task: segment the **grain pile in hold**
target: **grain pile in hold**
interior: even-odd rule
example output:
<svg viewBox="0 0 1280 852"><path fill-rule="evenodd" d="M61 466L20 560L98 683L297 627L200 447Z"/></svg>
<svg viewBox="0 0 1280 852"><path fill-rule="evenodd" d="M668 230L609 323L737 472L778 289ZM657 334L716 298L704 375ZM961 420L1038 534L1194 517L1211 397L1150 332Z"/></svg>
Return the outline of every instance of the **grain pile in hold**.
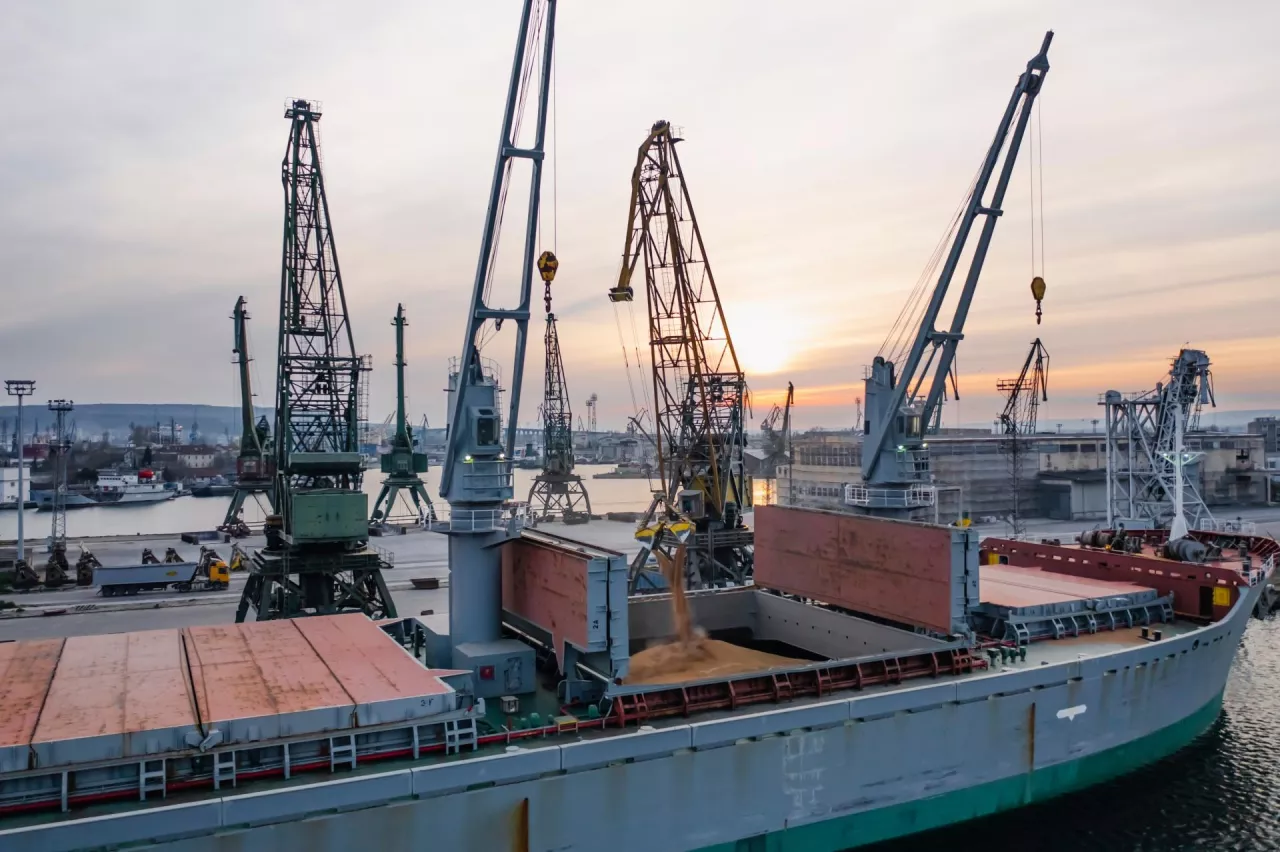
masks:
<svg viewBox="0 0 1280 852"><path fill-rule="evenodd" d="M670 588L675 636L673 641L652 647L632 656L625 683L631 685L676 683L694 680L715 679L795 664L798 660L756 651L709 638L692 624L684 583L685 547L682 543L677 548L674 559L654 550Z"/></svg>

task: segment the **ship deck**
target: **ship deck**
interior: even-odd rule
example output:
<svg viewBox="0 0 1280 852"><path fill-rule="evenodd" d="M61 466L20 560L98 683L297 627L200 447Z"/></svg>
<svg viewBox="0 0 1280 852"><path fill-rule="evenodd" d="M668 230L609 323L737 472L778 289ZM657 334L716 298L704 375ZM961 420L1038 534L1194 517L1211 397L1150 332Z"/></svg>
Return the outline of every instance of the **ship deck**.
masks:
<svg viewBox="0 0 1280 852"><path fill-rule="evenodd" d="M376 775L401 767L449 766L521 748L621 740L630 748L637 731L608 710L597 718L559 703L554 682L542 682L535 694L522 696L519 720L503 716L495 700L477 726L474 748L450 749L445 728L460 715L433 700L430 714L416 709L429 698L452 696L447 680L455 672L427 669L361 616L346 616L0 644L0 716L7 760L0 778L0 828L48 824L86 814L124 813L155 806L158 796L140 801L136 774L160 756L187 777L162 792L164 804L201 801L231 795L227 780L215 785L214 753L230 754L240 762L239 776L229 773L237 792L268 792L313 783L340 769L342 777ZM776 712L828 707L834 699L863 702L915 694L944 683L958 690L964 684L1117 653L1153 644L1137 627L1031 643L1023 660L977 659L969 671L897 682L869 680L853 692L783 696L755 706L703 708L687 716L672 714L639 720L647 731L682 730L691 723L732 723L768 717ZM88 785L38 783L97 772L110 777L96 792ZM917 635L915 647L896 647L891 656L933 651L945 642ZM1202 628L1191 620L1161 624L1165 641ZM636 687L640 693L697 692L697 682ZM226 733L208 755L200 750L198 735L216 729ZM334 760L334 749L350 742L350 760ZM866 665L887 655L878 649L861 659ZM874 624L877 630L912 636L905 631ZM822 667L823 661L801 661L804 667ZM730 679L742 684L760 673ZM28 768L29 754L36 754L36 768ZM122 771L124 779L110 779L111 771ZM246 757L259 766L247 772ZM58 808L60 796L70 813Z"/></svg>
<svg viewBox="0 0 1280 852"><path fill-rule="evenodd" d="M974 692L1000 692L1002 686L983 686L984 681L1022 679L1061 665L1078 663L1155 645L1137 627L1030 644L1025 660L993 663L962 674L916 683L867 685L854 695L800 697L764 707L702 711L690 718L670 717L650 720L642 729L614 725L606 720L559 712L555 692L542 687L533 696L522 696L524 712L541 712L548 724L526 730L504 729L499 714L491 713L489 721L481 723L475 748L452 754L441 742L424 742L416 759L404 748L362 756L354 765L341 767L338 777L375 785L404 768L460 767L488 757L511 756L513 749L540 754L559 750L559 762L576 743L588 747L616 740L621 747L589 761L630 758L638 746L638 760L645 755L643 742L637 746L636 737L651 738L656 749L669 747L662 735L667 732L684 739L692 722L709 732L708 746L714 737L740 738L756 728L770 724L769 716L786 712L790 718L825 718L835 706L841 714L864 712L876 715L905 708L923 692L947 683L950 690L963 691L966 683L974 684ZM124 795L102 797L87 807L77 806L69 813L55 808L0 810L0 839L6 830L26 827L53 826L84 816L128 815L160 805L174 806L212 801L267 801L254 796L291 791L324 781L335 769L326 755L296 764L289 778L279 772L243 773L236 788L215 789L209 780L188 785L171 785L161 800L140 801L135 787ZM479 765L442 783L459 789L494 778L491 768ZM1182 619L1163 625L1163 643L1205 629L1204 625ZM287 806L309 813L309 796ZM715 733L717 724L729 725L728 734Z"/></svg>

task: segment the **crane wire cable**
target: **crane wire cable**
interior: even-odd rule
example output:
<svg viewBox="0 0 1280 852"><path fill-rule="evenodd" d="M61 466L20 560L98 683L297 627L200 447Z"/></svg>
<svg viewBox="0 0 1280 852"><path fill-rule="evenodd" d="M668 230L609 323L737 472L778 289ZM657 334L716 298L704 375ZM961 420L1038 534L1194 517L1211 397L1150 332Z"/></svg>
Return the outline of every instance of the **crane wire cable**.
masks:
<svg viewBox="0 0 1280 852"><path fill-rule="evenodd" d="M545 0L535 5L530 25L526 31L524 57L516 98L516 109L510 139L503 139L503 145L519 139L529 94L532 71L541 53L540 34L545 6ZM492 245L485 273L483 289L483 300L487 303L492 290L495 269L500 246L506 201L509 189L513 160L508 158L504 166ZM479 335L476 349L481 350L497 331L497 323L486 320Z"/></svg>
<svg viewBox="0 0 1280 852"><path fill-rule="evenodd" d="M923 297L924 286L941 260L944 248L949 245L976 190L976 185L982 170L980 165L952 219L950 226L935 248L934 252L912 291L880 350L881 356L892 339L893 343L888 360L895 362L908 351L908 341L916 336L911 332L918 330L928 303ZM1010 123L999 143L999 150L1003 150L1017 120ZM907 321L902 323L903 314L907 314ZM1019 110L1027 108L1023 104ZM894 339L895 331L899 336Z"/></svg>
<svg viewBox="0 0 1280 852"><path fill-rule="evenodd" d="M956 230L974 190L982 168L978 168L968 187L949 220L949 224L939 239L881 346L877 354L886 356L888 360L895 361L908 333L918 321L927 302L924 298L925 291L931 281L944 252Z"/></svg>
<svg viewBox="0 0 1280 852"><path fill-rule="evenodd" d="M884 354L887 347L891 353L897 349L906 330L911 327L911 318L915 316L922 299L924 289L932 279L943 250L954 232L963 210L972 192L977 179L977 172L969 188L959 203L950 220L950 224L939 239L888 334L878 354Z"/></svg>
<svg viewBox="0 0 1280 852"><path fill-rule="evenodd" d="M1043 181L1043 136L1042 109L1043 95L1036 100L1035 113L1037 132L1036 142L1038 151L1037 155L1040 211L1039 210L1040 234L1040 266L1041 276L1045 276L1045 252L1043 200L1044 196Z"/></svg>
<svg viewBox="0 0 1280 852"><path fill-rule="evenodd" d="M556 58L553 53L551 72L552 130L553 144L552 154L553 192L552 216L553 220L553 253L558 252L558 100L557 89L558 77L555 66Z"/></svg>

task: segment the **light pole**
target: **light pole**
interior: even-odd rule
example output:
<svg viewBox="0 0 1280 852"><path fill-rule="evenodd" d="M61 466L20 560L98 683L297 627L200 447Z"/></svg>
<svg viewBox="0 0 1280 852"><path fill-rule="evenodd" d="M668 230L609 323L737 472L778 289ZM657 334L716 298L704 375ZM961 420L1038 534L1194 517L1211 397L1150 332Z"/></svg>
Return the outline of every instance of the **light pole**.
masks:
<svg viewBox="0 0 1280 852"><path fill-rule="evenodd" d="M5 385L7 394L17 397L17 418L16 429L18 436L18 517L16 559L20 561L24 561L24 542L23 519L25 507L24 492L24 447L22 433L22 417L23 397L31 395L34 391L35 384L34 380L6 380Z"/></svg>

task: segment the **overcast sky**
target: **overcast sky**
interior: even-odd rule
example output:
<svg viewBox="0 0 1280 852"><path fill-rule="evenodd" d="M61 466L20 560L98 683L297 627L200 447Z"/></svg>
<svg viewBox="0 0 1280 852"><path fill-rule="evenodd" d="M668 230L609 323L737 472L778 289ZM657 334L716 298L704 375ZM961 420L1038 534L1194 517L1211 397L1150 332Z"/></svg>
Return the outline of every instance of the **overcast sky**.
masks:
<svg viewBox="0 0 1280 852"><path fill-rule="evenodd" d="M984 154L1017 77L1049 28L1056 30L1041 106L1047 296L1039 329L1027 285L1031 272L1029 169L1021 157L958 354L963 399L946 407L948 423L990 420L998 410L995 379L1015 374L1037 334L1053 356L1046 419L1092 417L1101 390L1150 388L1184 344L1210 352L1221 408L1277 407L1280 345L1280 66L1278 2L807 2L653 0L642 5L560 0L556 45L555 134L544 183L544 246L557 248L556 308L575 413L591 392L599 393L601 425L620 426L632 405L608 287L616 280L636 148L656 118L684 127L681 157L731 327L761 415L789 380L796 384L798 425L851 425L863 375ZM250 302L260 404L272 401L282 206L279 166L289 128L282 107L290 96L321 100L325 179L358 350L374 353L373 418L393 408L393 312L401 300L407 309L410 410L443 425L446 360L459 352L519 15L520 0L382 3L9 3L0 35L0 93L6 113L0 133L0 357L4 377L36 378L40 395L87 402L236 403L229 314L239 294ZM541 321L533 320L521 424L534 420L542 384ZM504 330L491 355L509 362L511 335Z"/></svg>

